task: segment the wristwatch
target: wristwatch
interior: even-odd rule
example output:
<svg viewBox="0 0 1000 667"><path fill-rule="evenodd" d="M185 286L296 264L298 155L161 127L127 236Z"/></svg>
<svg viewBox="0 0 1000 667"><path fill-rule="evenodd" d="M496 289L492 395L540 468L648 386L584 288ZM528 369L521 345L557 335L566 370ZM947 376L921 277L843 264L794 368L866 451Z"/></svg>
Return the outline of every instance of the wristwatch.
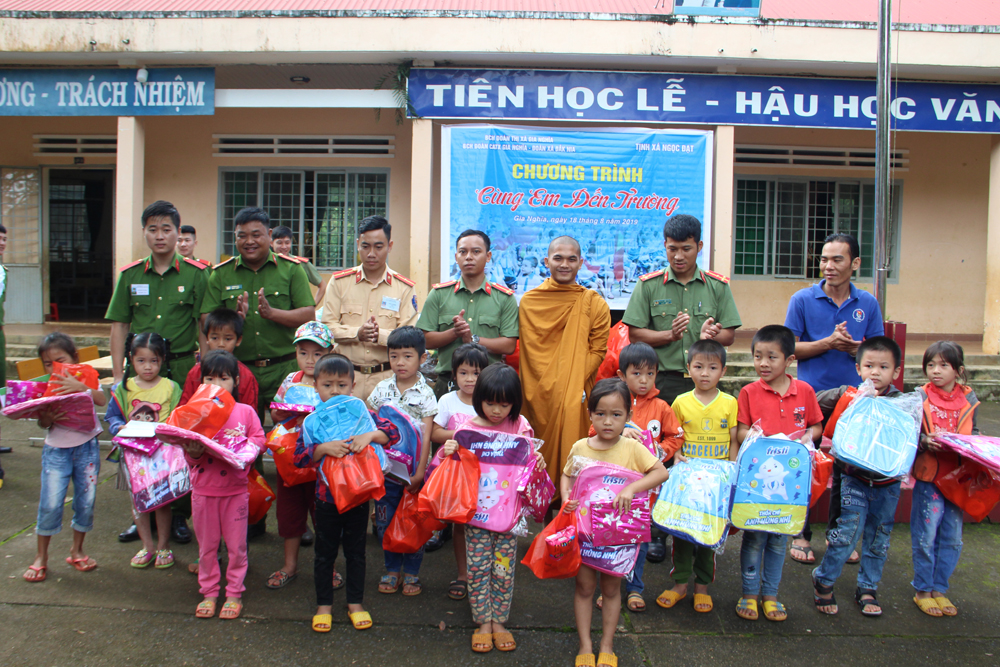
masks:
<svg viewBox="0 0 1000 667"><path fill-rule="evenodd" d="M474 344L479 344L480 342L480 338L478 335L474 334L471 337L471 343Z"/></svg>

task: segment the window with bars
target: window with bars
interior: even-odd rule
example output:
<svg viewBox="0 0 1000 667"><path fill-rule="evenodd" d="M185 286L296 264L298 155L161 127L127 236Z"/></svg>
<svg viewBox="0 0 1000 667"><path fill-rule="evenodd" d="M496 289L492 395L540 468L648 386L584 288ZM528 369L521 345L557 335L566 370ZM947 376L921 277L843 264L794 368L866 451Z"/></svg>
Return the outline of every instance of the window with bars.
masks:
<svg viewBox="0 0 1000 667"><path fill-rule="evenodd" d="M389 170L352 171L266 170L232 170L222 172L220 211L222 242L222 253L232 255L236 253L233 221L237 212L246 206L260 206L270 215L272 227L287 225L293 232L292 254L307 257L320 269L339 269L355 265L355 245L357 222L370 215L387 215Z"/></svg>
<svg viewBox="0 0 1000 667"><path fill-rule="evenodd" d="M735 203L734 274L741 276L767 276L806 279L820 279L819 261L824 239L831 233L848 233L858 238L862 261L856 277L866 279L873 278L875 182L848 179L830 180L810 180L737 178ZM897 275L897 264L901 190L898 185L892 187L887 249L890 280Z"/></svg>

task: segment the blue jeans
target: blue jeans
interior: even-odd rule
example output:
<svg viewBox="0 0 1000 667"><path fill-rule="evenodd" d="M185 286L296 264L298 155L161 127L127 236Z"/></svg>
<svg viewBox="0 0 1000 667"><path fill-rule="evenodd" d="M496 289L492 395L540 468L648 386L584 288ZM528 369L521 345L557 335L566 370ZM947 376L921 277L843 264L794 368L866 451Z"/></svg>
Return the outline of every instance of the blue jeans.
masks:
<svg viewBox="0 0 1000 667"><path fill-rule="evenodd" d="M631 581L626 581L626 595L633 592L641 594L644 590L644 584L642 580L646 558L646 554L648 550L649 543L644 543L639 546L638 557L635 566L631 574L632 578Z"/></svg>
<svg viewBox="0 0 1000 667"><path fill-rule="evenodd" d="M956 505L945 498L933 483L916 481L912 493L911 527L912 555L914 574L912 585L917 592L936 591L944 594L948 591L950 577L958 563L962 548L963 511Z"/></svg>
<svg viewBox="0 0 1000 667"><path fill-rule="evenodd" d="M385 487L385 495L380 499L375 501L376 524L379 541L383 539L385 531L391 521L402 498L404 487L396 483L386 480ZM417 576L424 556L424 546L421 546L420 550L412 554L400 554L384 550L384 556L386 571L390 573L404 572L405 575Z"/></svg>
<svg viewBox="0 0 1000 667"><path fill-rule="evenodd" d="M815 580L826 587L835 583L859 538L863 538L860 568L857 579L857 588L876 590L880 581L889 550L890 537L894 524L894 517L900 495L901 486L898 482L882 486L870 485L845 473L842 477L841 485L839 518L833 526L827 530L828 548L819 567L815 570Z"/></svg>
<svg viewBox="0 0 1000 667"><path fill-rule="evenodd" d="M93 512L100 464L99 445L96 437L81 445L70 448L57 448L45 445L42 452L41 492L35 533L40 536L50 536L61 532L63 511L67 491L71 478L74 485L72 529L79 532L87 532L93 529Z"/></svg>
<svg viewBox="0 0 1000 667"><path fill-rule="evenodd" d="M780 583L788 536L757 531L744 531L740 557L743 595L777 596L778 588Z"/></svg>

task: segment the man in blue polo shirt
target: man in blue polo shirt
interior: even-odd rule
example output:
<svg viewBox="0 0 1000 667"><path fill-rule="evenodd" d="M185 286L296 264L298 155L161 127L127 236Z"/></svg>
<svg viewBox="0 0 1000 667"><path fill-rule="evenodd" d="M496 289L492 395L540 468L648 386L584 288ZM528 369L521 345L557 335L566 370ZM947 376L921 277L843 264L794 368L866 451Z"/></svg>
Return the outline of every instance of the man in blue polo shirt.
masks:
<svg viewBox="0 0 1000 667"><path fill-rule="evenodd" d="M797 378L808 383L817 392L846 385L857 386L861 381L856 369L855 355L859 345L866 338L884 335L883 319L877 300L869 293L858 289L850 279L861 263L859 244L853 236L846 234L832 234L825 239L820 258L820 269L824 277L819 283L795 292L789 303L785 324L796 336L795 356L798 361ZM794 538L790 550L792 559L804 563L815 563L815 557L810 546L811 532L808 520L802 534ZM831 492L829 523L835 523L840 514L839 474L835 474ZM858 559L856 551L847 562L855 563Z"/></svg>

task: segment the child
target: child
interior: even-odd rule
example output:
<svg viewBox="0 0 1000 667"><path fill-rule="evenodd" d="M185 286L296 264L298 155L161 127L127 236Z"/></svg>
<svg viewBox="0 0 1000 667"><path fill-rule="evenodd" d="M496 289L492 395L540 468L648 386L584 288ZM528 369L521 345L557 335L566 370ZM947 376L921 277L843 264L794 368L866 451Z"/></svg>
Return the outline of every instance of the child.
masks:
<svg viewBox="0 0 1000 667"><path fill-rule="evenodd" d="M627 425L623 433L624 437L642 442L644 429L650 431L654 441L664 451L665 461L670 460L683 444L683 431L671 407L661 399L657 398L659 391L655 385L658 361L654 348L645 343L638 342L626 346L620 351L618 377L625 382L632 396L631 413L631 423L639 428ZM638 558L630 580L626 584L626 605L631 612L644 612L646 607L642 594L645 586L642 579L649 542L640 546ZM602 608L604 596L598 596L597 607ZM589 436L596 436L595 426L590 427Z"/></svg>
<svg viewBox="0 0 1000 667"><path fill-rule="evenodd" d="M688 350L688 372L696 388L675 398L672 408L683 429L684 439L682 450L674 452L674 464L683 462L690 458L717 459L735 459L736 448L731 446L736 437L737 415L737 402L735 398L722 392L716 386L726 370L726 350L718 341L707 339L696 341ZM692 575L695 579L693 604L696 612L708 613L715 607L707 588L714 580L716 551L707 547L698 545L675 536L672 541L672 576L675 582L673 589L664 590L656 601L659 606L669 609L685 598Z"/></svg>
<svg viewBox="0 0 1000 667"><path fill-rule="evenodd" d="M927 348L923 357L924 373L930 381L917 390L924 396L924 412L920 449L912 471L915 481L912 494L911 528L914 574L912 585L915 590L914 602L926 614L937 617L958 615L957 607L945 596L948 590L950 577L958 563L962 546L963 510L942 495L934 482L961 465L961 456L943 450L929 437L940 432L978 435L977 416L979 402L972 388L957 381L965 380L964 351L958 344L950 341L938 341Z"/></svg>
<svg viewBox="0 0 1000 667"><path fill-rule="evenodd" d="M207 315L203 325L203 332L206 338L206 347L208 351L222 350L235 355L235 349L241 344L244 321L235 310L220 307ZM239 361L239 373L238 390L234 398L239 402L256 408L258 400L258 383L250 369ZM202 372L197 363L187 375L184 385L179 405L185 405L198 388L202 382Z"/></svg>
<svg viewBox="0 0 1000 667"><path fill-rule="evenodd" d="M66 562L80 572L87 572L97 568L97 562L83 551L84 537L93 527L93 513L100 459L97 436L103 431L93 410L93 428L86 432L68 429L58 424L63 413L56 408L51 408L38 417L38 426L48 429L42 452L41 490L36 529L38 552L35 560L22 577L27 581L34 583L45 581L47 574L48 550L52 535L61 532L64 504L69 482L73 480L73 542ZM76 346L72 338L64 333L53 333L46 336L37 348L47 373L52 374L53 363L74 364L79 362ZM106 406L107 398L102 390L92 390L69 374L50 377L50 381L61 385L56 394L89 393L95 405Z"/></svg>
<svg viewBox="0 0 1000 667"><path fill-rule="evenodd" d="M157 333L142 333L133 337L129 350L129 362L137 375L118 384L113 394L113 400L109 403L105 418L112 436L116 435L128 420L164 422L178 404L182 389L172 380L160 377L159 373L168 353L167 341ZM157 529L157 543L154 555L149 513L140 513L133 509L134 521L144 547L131 559L131 567L146 568L155 559L155 568L162 569L172 567L174 563L173 553L167 547L171 524L171 511L168 504L155 509Z"/></svg>
<svg viewBox="0 0 1000 667"><path fill-rule="evenodd" d="M574 458L578 456L614 464L644 474L643 478L624 487L614 499L615 506L621 510L629 509L634 495L658 486L668 479L668 472L662 463L640 442L622 435L631 412L632 397L626 384L619 379L608 379L596 383L588 399L588 409L596 435L578 441L572 446L560 484L564 512L573 512L578 508L579 500L568 500L575 478L570 476L573 471ZM598 579L598 572L583 564L577 573L574 603L575 616L580 642L575 665L594 665L591 631L592 609L591 604ZM617 657L614 653L613 640L620 614L620 579L601 573L600 580L604 601L602 609L602 637L596 666L617 667Z"/></svg>
<svg viewBox="0 0 1000 667"><path fill-rule="evenodd" d="M841 501L836 523L827 528L828 547L819 567L813 571L814 601L820 612L831 615L838 613L833 587L859 538L863 537L863 558L857 579L856 599L864 616L880 616L882 610L875 596L887 555L895 513L900 494L900 480L881 476L835 459L834 465L841 475ZM862 380L871 380L880 396L892 396L902 394L892 383L899 375L902 363L901 350L894 340L883 336L876 336L863 340L857 351L857 370ZM831 416L825 427L825 433L832 433L839 417L855 394L851 387L845 385L818 393L817 399L824 416Z"/></svg>
<svg viewBox="0 0 1000 667"><path fill-rule="evenodd" d="M318 609L312 620L312 629L317 632L330 632L332 625L333 570L338 548L343 547L346 563L346 583L348 614L354 629L365 630L373 626L371 616L363 607L364 584L366 567L365 548L369 506L367 502L342 513L338 511L333 495L320 477L316 484L315 528L316 532L314 576ZM378 430L356 436L348 440L319 443L311 435L309 418L305 421L295 452L295 464L299 467L318 467L324 456L343 457L349 452L360 452L372 442L385 446L391 446L399 441L399 432L391 422L379 418L372 413ZM347 358L338 354L328 354L319 360L314 367L314 376L320 399L323 403L337 395L350 396L354 388L354 367Z"/></svg>
<svg viewBox="0 0 1000 667"><path fill-rule="evenodd" d="M266 583L268 588L277 589L285 587L297 577L298 554L302 538L308 529L307 519L313 515L315 506L315 490L312 484L305 483L288 486L279 474L276 489L278 533L284 540L284 563L281 569L271 574ZM318 360L330 352L333 345L333 338L327 326L316 320L301 325L296 331L294 342L299 371L288 374L276 392L273 402L282 402L291 387L298 387L315 395L314 367ZM283 423L286 428L300 427L304 419L304 415L296 415L282 410L272 409L271 413L273 424ZM343 577L334 570L333 577L333 586L336 591L344 586Z"/></svg>
<svg viewBox="0 0 1000 667"><path fill-rule="evenodd" d="M474 526L465 526L465 537L468 578L468 594L474 622L481 626L472 638L472 651L479 653L489 652L495 647L501 651L512 651L517 647L513 637L503 626L508 620L514 585L514 566L517 554L517 537L510 533L498 533ZM480 373L473 394L473 406L477 415L463 424L456 430L471 429L498 431L533 438L534 432L527 420L521 415L522 397L521 384L516 371L505 364L490 365ZM445 457L455 453L460 445L451 438L441 447L440 456ZM545 462L540 452L535 452L537 469L543 469Z"/></svg>
<svg viewBox="0 0 1000 667"><path fill-rule="evenodd" d="M742 443L753 424L759 421L764 435L790 434L806 430L803 441L817 442L822 436L822 415L813 390L807 383L794 379L785 372L789 362L794 359L795 337L789 328L778 325L769 325L757 330L751 345L755 369L760 379L743 387L738 398L739 408L737 441ZM762 596L764 616L769 620L779 622L787 618L786 608L777 599L788 536L758 531L744 531L740 557L744 592L735 611L742 618L755 621L758 617L757 600Z"/></svg>
<svg viewBox="0 0 1000 667"><path fill-rule="evenodd" d="M433 419L437 412L437 402L432 388L418 370L427 357L424 332L412 326L403 326L392 331L387 338L388 356L394 375L378 383L367 400L370 409L377 412L382 405L391 403L409 415L422 426L421 437L423 442L427 442L433 428ZM406 596L416 596L422 592L422 586L418 575L424 553L424 547L412 554L400 554L384 551L386 574L380 580L378 591L385 594L395 594L400 588L400 577L402 576L402 593ZM383 535L402 497L403 486L389 482L386 486L386 495L376 502L376 524L379 536ZM412 493L418 492L426 471L429 447L421 447L422 457L407 489Z"/></svg>
<svg viewBox="0 0 1000 667"><path fill-rule="evenodd" d="M214 616L220 588L221 573L217 557L220 542L224 538L228 554L226 600L220 613L220 619L237 619L242 611L241 593L245 590L244 581L248 565L247 552L247 524L249 497L247 486L249 467L240 470L214 456L198 443L184 446L186 459L190 467L192 506L192 517L199 548L199 591L205 598L196 608L196 618L210 618ZM223 444L228 440L245 439L260 449L264 447L265 435L254 408L243 403L237 403L225 424L213 439ZM202 383L220 387L234 397L238 391L240 379L239 363L231 353L217 349L205 355L201 362Z"/></svg>
<svg viewBox="0 0 1000 667"><path fill-rule="evenodd" d="M438 413L434 418L432 442L436 444L442 444L453 437L456 428L465 421L476 416L472 400L475 386L480 374L489 364L487 349L478 344L470 343L459 346L455 351L452 360L454 371L454 381L458 389L442 396L437 405ZM467 595L467 571L465 555L464 524L447 525L437 536L429 541L426 547L427 552L435 550L454 532L454 541L453 545L457 568L457 579L449 583L448 596L455 601L465 599ZM432 549L432 542L438 546Z"/></svg>

